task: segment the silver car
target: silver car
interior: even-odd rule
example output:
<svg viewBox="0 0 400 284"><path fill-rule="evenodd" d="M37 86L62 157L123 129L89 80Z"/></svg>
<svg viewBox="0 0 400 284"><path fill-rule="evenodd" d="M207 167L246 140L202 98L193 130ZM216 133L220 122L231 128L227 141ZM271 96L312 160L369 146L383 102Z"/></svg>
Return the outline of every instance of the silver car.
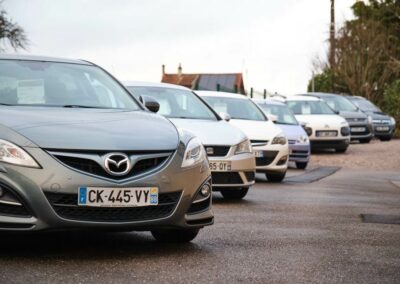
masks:
<svg viewBox="0 0 400 284"><path fill-rule="evenodd" d="M212 186L214 191L220 191L224 198L233 199L241 199L246 195L250 186L254 184L255 180L255 158L252 152L251 144L248 138L242 131L226 122L209 106L202 99L187 88L175 85L162 83L126 82L125 84L132 93L137 98L145 102L152 98L157 100L160 104L160 109L159 113L164 115L170 119L179 128L186 129L192 132L201 140L204 145L209 158L209 162L212 175Z"/></svg>
<svg viewBox="0 0 400 284"><path fill-rule="evenodd" d="M195 238L200 228L213 224L213 215L211 207L211 175L205 151L199 139L188 132L178 130L170 121L145 109L121 84L105 71L96 65L83 61L41 57L0 55L0 231L30 231L58 229L150 230L157 240L186 242ZM150 101L145 107L155 112L160 106Z"/></svg>

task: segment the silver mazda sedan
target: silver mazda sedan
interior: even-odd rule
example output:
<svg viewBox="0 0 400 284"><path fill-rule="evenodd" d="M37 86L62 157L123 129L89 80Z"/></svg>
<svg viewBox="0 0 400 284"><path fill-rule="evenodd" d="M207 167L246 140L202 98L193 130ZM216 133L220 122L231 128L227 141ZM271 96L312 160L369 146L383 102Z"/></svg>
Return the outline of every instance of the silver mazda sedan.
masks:
<svg viewBox="0 0 400 284"><path fill-rule="evenodd" d="M83 61L41 57L0 55L0 231L29 231L59 229L149 230L157 240L166 241L187 242L195 238L200 228L213 224L213 214L211 208L211 176L205 151L199 139L188 132L178 130L170 121L148 110L158 111L159 105L153 101L146 104L147 110L116 80L104 70L94 64Z"/></svg>
<svg viewBox="0 0 400 284"><path fill-rule="evenodd" d="M159 113L169 118L176 126L191 131L201 140L205 147L209 159L210 167L212 174L212 186L214 191L220 191L224 198L231 199L241 199L245 197L248 192L249 187L255 183L255 159L249 139L242 131L225 121L203 100L189 89L176 85L161 83L135 82L126 82L125 84L135 97L145 102L150 98L156 99L160 105L160 109Z"/></svg>

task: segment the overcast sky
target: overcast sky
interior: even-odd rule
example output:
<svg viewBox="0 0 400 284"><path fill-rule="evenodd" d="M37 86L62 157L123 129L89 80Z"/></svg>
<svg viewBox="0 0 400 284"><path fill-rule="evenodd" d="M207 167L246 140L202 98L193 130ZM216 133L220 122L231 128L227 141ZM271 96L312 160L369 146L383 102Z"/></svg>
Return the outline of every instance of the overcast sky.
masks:
<svg viewBox="0 0 400 284"><path fill-rule="evenodd" d="M305 91L311 74L313 58L318 55L323 57L326 53L330 14L330 0L324 0L112 0L4 0L3 5L14 20L24 28L31 42L28 52L20 52L34 54L86 59L94 62L107 69L121 80L160 81L161 75L161 65L165 63L167 72L175 73L178 65L182 63L183 73L244 72L246 89L252 87L258 90L266 89L271 92L287 94ZM356 1L352 0L336 0L336 11L337 25L352 17L350 6Z"/></svg>

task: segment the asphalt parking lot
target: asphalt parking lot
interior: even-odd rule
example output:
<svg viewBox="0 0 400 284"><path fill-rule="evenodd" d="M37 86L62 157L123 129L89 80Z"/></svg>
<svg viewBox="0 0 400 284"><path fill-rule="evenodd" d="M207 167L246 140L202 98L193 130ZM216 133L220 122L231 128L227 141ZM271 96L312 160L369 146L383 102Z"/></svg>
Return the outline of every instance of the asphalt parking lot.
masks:
<svg viewBox="0 0 400 284"><path fill-rule="evenodd" d="M279 184L268 183L262 176L257 175L257 182L243 202L228 202L216 194L214 199L215 225L204 229L193 243L184 245L168 245L156 243L148 233L51 233L31 235L0 235L0 282L5 283L35 282L40 283L83 283L182 282L213 282L217 283L240 282L272 282L301 283L316 282L333 283L337 282L358 283L399 283L400 272L400 139L385 143L375 142L368 145L352 145L347 154L321 153L314 155L308 171L290 170L287 183Z"/></svg>

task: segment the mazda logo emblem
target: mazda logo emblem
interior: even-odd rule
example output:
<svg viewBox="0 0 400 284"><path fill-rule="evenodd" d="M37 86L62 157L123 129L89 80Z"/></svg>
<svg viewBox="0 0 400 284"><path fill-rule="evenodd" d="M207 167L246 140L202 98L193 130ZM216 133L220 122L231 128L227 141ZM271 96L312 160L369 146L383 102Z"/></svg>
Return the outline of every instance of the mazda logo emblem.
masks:
<svg viewBox="0 0 400 284"><path fill-rule="evenodd" d="M107 173L108 173L115 176L122 176L128 174L131 169L131 162L129 158L126 154L122 153L110 153L104 157L104 167Z"/></svg>

